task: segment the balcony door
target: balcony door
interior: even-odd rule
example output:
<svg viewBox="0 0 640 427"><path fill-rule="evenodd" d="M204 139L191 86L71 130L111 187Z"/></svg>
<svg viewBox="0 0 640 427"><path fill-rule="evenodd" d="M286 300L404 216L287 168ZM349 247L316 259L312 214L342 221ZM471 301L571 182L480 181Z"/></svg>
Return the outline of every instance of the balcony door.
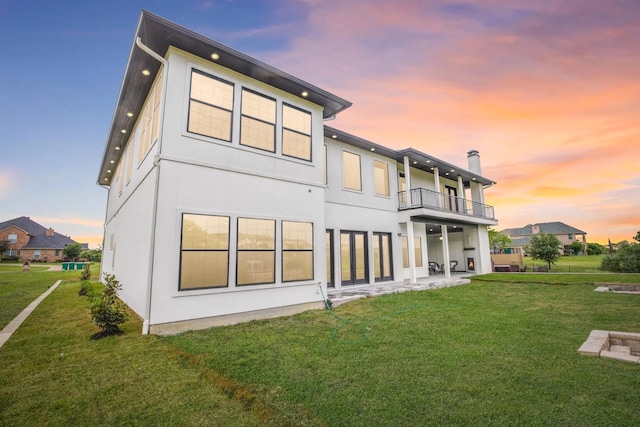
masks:
<svg viewBox="0 0 640 427"><path fill-rule="evenodd" d="M368 270L367 233L358 231L341 231L340 236L340 251L341 273L341 283L344 285L350 285L368 283Z"/></svg>

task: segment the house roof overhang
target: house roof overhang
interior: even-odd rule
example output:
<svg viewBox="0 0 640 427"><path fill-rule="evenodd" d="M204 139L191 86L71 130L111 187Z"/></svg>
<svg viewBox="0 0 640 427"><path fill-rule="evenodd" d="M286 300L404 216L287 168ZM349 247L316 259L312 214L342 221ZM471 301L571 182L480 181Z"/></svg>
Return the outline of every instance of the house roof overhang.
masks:
<svg viewBox="0 0 640 427"><path fill-rule="evenodd" d="M116 165L122 153L122 149L127 141L153 82L162 64L136 45L136 38L140 38L141 42L160 56L165 57L170 46L174 47L252 78L323 107L323 118L329 118L350 107L352 103L260 61L145 10L142 10L121 86L100 169L97 184L109 186L113 176L106 171L111 169L111 160ZM217 54L217 59L212 59L213 53ZM148 75L142 74L143 70L149 71ZM132 118L126 115L132 112Z"/></svg>
<svg viewBox="0 0 640 427"><path fill-rule="evenodd" d="M408 156L411 167L433 174L437 168L439 176L448 179L457 180L458 176L462 177L463 185L468 188L471 182L477 182L484 186L493 186L496 182L422 152L413 148L409 148L400 150L396 150L383 146L329 126L325 125L324 133L326 137L357 147L364 150L374 152L394 160L399 163L404 163L404 157Z"/></svg>

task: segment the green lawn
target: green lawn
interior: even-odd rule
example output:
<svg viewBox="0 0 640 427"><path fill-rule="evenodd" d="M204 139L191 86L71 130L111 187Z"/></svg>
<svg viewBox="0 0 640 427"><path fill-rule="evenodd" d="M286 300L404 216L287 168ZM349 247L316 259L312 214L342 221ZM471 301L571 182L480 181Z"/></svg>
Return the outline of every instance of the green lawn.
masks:
<svg viewBox="0 0 640 427"><path fill-rule="evenodd" d="M22 265L6 265L0 264L0 272L22 272ZM34 264L30 265L30 272L39 271L46 271L48 270L50 266L46 265L32 265Z"/></svg>
<svg viewBox="0 0 640 427"><path fill-rule="evenodd" d="M589 273L601 272L600 267L603 255L576 255L572 256L561 256L554 265L553 263L550 271L554 272ZM523 262L531 272L533 266L547 266L546 262L539 260L534 260L529 257L524 257Z"/></svg>
<svg viewBox="0 0 640 427"><path fill-rule="evenodd" d="M578 355L577 350L593 329L640 332L640 296L593 292L595 281L640 283L640 275L504 274L482 276L469 285L432 291L412 292L365 299L340 306L334 312L312 311L292 316L160 338L140 335L141 323L135 317L125 325L125 334L96 341L88 339L96 330L89 320L86 298L76 296L80 283L65 283L47 298L0 351L0 425L282 425L369 426L464 425L510 425L565 426L640 425L640 402L637 398L640 365Z"/></svg>

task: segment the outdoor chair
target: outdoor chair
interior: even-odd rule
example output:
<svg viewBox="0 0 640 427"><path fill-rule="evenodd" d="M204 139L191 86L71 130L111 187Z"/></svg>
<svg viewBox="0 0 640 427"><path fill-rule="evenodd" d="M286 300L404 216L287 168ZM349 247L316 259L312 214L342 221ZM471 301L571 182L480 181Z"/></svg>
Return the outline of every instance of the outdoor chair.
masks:
<svg viewBox="0 0 640 427"><path fill-rule="evenodd" d="M443 273L443 269L442 268L438 263L434 262L430 262L428 263L429 267L429 270L430 274L439 274Z"/></svg>
<svg viewBox="0 0 640 427"><path fill-rule="evenodd" d="M450 263L450 270L451 272L455 272L456 268L458 264L458 261L454 260L451 260Z"/></svg>

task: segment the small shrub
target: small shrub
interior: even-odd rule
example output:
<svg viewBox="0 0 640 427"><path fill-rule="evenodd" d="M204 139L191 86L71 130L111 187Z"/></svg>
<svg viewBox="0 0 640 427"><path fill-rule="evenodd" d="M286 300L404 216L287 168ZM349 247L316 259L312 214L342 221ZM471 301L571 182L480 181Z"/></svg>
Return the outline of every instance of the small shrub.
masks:
<svg viewBox="0 0 640 427"><path fill-rule="evenodd" d="M119 325L125 323L128 319L128 315L125 305L117 299L117 292L121 290L122 286L115 276L110 274L104 273L104 288L102 292L91 297L90 302L91 319L102 331L94 335L95 339L120 333Z"/></svg>
<svg viewBox="0 0 640 427"><path fill-rule="evenodd" d="M85 263L83 268L80 278L82 281L87 281L91 279L91 275L90 264Z"/></svg>
<svg viewBox="0 0 640 427"><path fill-rule="evenodd" d="M91 287L89 283L85 281L81 283L80 289L78 293L79 296L85 296L89 295L91 291Z"/></svg>

